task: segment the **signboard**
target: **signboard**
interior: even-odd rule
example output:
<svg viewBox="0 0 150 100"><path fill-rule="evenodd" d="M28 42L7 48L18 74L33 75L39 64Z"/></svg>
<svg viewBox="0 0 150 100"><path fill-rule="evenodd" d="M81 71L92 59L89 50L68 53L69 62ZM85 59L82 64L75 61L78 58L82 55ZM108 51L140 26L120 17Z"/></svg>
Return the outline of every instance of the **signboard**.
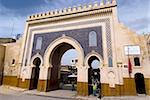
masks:
<svg viewBox="0 0 150 100"><path fill-rule="evenodd" d="M140 47L139 46L133 45L131 46L130 44L129 46L125 46L124 51L125 49L125 55L140 55Z"/></svg>

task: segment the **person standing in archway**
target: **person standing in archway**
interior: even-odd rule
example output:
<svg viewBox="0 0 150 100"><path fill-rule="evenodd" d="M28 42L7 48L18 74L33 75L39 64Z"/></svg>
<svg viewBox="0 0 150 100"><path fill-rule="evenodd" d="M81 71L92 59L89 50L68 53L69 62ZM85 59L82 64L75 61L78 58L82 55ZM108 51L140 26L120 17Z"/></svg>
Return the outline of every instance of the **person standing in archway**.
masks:
<svg viewBox="0 0 150 100"><path fill-rule="evenodd" d="M94 83L93 86L93 95L96 96L97 85Z"/></svg>
<svg viewBox="0 0 150 100"><path fill-rule="evenodd" d="M76 90L75 89L75 85L74 87L75 82L76 81L72 80L72 91Z"/></svg>

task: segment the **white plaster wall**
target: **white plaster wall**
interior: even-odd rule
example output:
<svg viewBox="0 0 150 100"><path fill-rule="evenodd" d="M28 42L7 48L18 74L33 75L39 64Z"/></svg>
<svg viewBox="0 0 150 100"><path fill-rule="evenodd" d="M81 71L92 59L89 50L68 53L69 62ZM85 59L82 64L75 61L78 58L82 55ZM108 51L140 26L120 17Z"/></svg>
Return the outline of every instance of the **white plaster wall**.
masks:
<svg viewBox="0 0 150 100"><path fill-rule="evenodd" d="M134 74L138 72L143 73L145 78L149 78L150 73L149 74L150 68L147 66L150 66L150 61L149 61L147 56L146 56L147 54L146 45L144 41L144 39L140 40L140 35L138 35L130 29L126 27L122 24L118 23L117 25L116 36L115 35L116 43L116 49L117 53L116 51L117 58L116 60L120 63L121 61L122 65L127 65L128 65L128 57L126 54L125 56L124 47L127 45L139 45L141 50L141 54L136 56L129 56L130 60L131 60L132 66L132 71L131 76L134 77ZM134 66L134 57L139 57L141 62L141 66ZM128 70L128 68L124 68L124 66L123 66L122 71L123 69L123 77L129 77Z"/></svg>
<svg viewBox="0 0 150 100"><path fill-rule="evenodd" d="M123 84L123 77L129 77L128 73L128 69L123 67L124 64L128 64L128 58L124 53L124 46L127 45L136 45L140 43L139 39L137 34L118 22L117 12L117 8L115 6L112 11L114 13L105 15L106 14L91 15L84 17L71 18L71 21L70 19L66 20L62 20L58 22L51 22L51 19L49 19L39 20L27 23L27 25L25 32L26 34L24 35L28 38L24 38L24 47L25 45L25 41L29 42L29 38L31 35L31 38L30 45L26 45L25 50L25 52L24 49L22 49L25 53L24 52L24 57L22 53L23 58L27 57L28 59L28 61L27 66L23 66L22 67L22 72L24 68L26 71L24 75L21 77L30 78L31 74L31 62L30 64L31 58L31 54L33 38L34 34L45 33L50 32L54 32L68 30L78 29L82 28L98 26L102 26L103 36L102 34L103 42L103 46L104 58L103 65L101 68L101 82L104 83L111 83L108 76L108 73L112 71L114 73L115 79L113 80L115 80L114 84ZM111 22L110 21L111 27L111 32L112 44L113 58L113 62L114 66L112 68L108 68L107 48L106 41L106 36L105 23L99 22L100 19L106 19L104 18L109 18ZM142 72L147 77L149 77L149 73L148 72L150 69L149 67L148 69L149 63L149 61L148 60L144 58L144 60L142 60L142 65L138 68L137 68L133 66L133 72L132 76L134 76L134 73L138 72ZM78 81L83 82L87 82L88 78L87 71L87 66L79 66L82 68L78 68ZM35 26L28 26L30 24L36 23L43 21L50 21L48 24ZM45 73L46 75L47 71L45 69L41 69L40 74L40 79L46 79ZM116 67L118 66L117 63L120 62L122 63L121 67ZM82 24L82 22L90 22L86 24ZM74 25L75 23L81 23L75 26ZM24 58L23 61L23 65L25 64L25 60ZM141 53L142 55L143 53L143 48ZM55 26L54 28L50 28L53 26ZM133 59L130 60L133 62ZM57 27L60 26L61 24L61 27ZM140 58L142 58L141 55ZM93 22L96 21L98 22ZM29 48L26 47L28 46Z"/></svg>
<svg viewBox="0 0 150 100"><path fill-rule="evenodd" d="M106 36L105 34L106 32L105 27L106 27L104 22L100 22L98 21L91 23L90 22L86 24L81 25L79 24L78 26L74 26L74 23L85 22L98 20L108 18L112 19L111 18L110 16L105 17L99 16L94 16L91 18L92 17L87 17L79 19L80 18L76 19L73 19L68 21L57 23L51 23L43 25L33 26L35 27L29 27L29 30L27 30L31 33L27 33L29 34L27 35L32 34L31 43L33 42L33 38L34 34L44 33L51 32L62 31L67 30L78 29L85 28L89 27L102 26L103 35L102 35L104 40L106 40ZM83 67L81 64L78 66L81 66L81 70L79 67L78 70L79 74L78 75L78 81L83 82L87 82L88 78L87 79L88 74L86 69L85 71ZM25 48L29 50L29 52L25 54L29 54L25 56L29 57L28 58L28 62L27 66L23 66L22 69L27 69L25 68L30 69L26 67L30 67L31 63L30 62L31 57L30 59L31 54L32 44L28 47L30 48ZM46 76L44 76L45 72L41 70L40 73L40 79L45 79ZM103 44L104 54L107 54L106 53L107 51L106 50L107 46L106 48L106 41L103 41L104 46ZM60 25L65 25L67 24L69 25L66 27L57 27L59 24ZM30 76L28 75L24 75L24 77L29 78L30 78L31 75ZM105 65L107 65L108 61L106 60L104 60ZM51 29L50 27L52 26L57 26L56 27L56 28ZM107 59L107 56L108 55L104 55L104 59ZM25 74L32 74L31 73L31 71L26 71L29 72ZM70 25L68 24L72 24L73 25Z"/></svg>
<svg viewBox="0 0 150 100"><path fill-rule="evenodd" d="M20 67L19 64L18 59L19 61L20 48L21 44L21 40L19 40L15 43L9 43L5 44L6 48L5 54L4 67L4 75L8 76L6 75L11 76L17 76L18 75L19 67ZM15 64L12 64L12 60L15 59Z"/></svg>
<svg viewBox="0 0 150 100"><path fill-rule="evenodd" d="M84 66L79 66L77 69L77 81L80 82L88 82L88 67L86 66L82 67Z"/></svg>

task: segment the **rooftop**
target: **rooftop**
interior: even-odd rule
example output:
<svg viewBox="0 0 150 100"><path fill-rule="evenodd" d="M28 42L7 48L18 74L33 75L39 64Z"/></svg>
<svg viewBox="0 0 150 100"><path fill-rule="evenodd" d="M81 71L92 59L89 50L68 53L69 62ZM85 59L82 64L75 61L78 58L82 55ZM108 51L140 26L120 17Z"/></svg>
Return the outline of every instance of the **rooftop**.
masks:
<svg viewBox="0 0 150 100"><path fill-rule="evenodd" d="M40 19L49 18L57 17L61 16L74 14L78 13L87 12L89 11L101 9L108 8L116 6L116 0L100 0L100 2L90 3L92 4L86 4L78 6L71 7L58 10L58 9L50 11L43 13L35 14L28 17L27 21L31 21Z"/></svg>
<svg viewBox="0 0 150 100"><path fill-rule="evenodd" d="M17 42L16 41L16 40L12 38L0 38L0 44L7 43Z"/></svg>

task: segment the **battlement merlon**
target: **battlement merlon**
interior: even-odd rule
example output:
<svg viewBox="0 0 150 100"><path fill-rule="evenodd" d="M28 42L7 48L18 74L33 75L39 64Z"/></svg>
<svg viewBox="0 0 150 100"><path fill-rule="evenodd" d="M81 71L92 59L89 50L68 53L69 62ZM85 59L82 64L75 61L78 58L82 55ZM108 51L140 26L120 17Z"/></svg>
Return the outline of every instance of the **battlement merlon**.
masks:
<svg viewBox="0 0 150 100"><path fill-rule="evenodd" d="M74 14L79 13L86 12L94 10L98 10L101 9L103 13L105 9L107 11L105 12L110 11L110 8L113 7L117 6L116 0L106 0L106 2L104 2L104 0L99 1L101 2L96 2L92 4L88 4L87 6L87 4L71 7L70 7L59 10L56 9L56 10L49 11L44 13L36 14L32 15L28 17L27 21L31 21L43 19L48 18L52 18L61 16Z"/></svg>

